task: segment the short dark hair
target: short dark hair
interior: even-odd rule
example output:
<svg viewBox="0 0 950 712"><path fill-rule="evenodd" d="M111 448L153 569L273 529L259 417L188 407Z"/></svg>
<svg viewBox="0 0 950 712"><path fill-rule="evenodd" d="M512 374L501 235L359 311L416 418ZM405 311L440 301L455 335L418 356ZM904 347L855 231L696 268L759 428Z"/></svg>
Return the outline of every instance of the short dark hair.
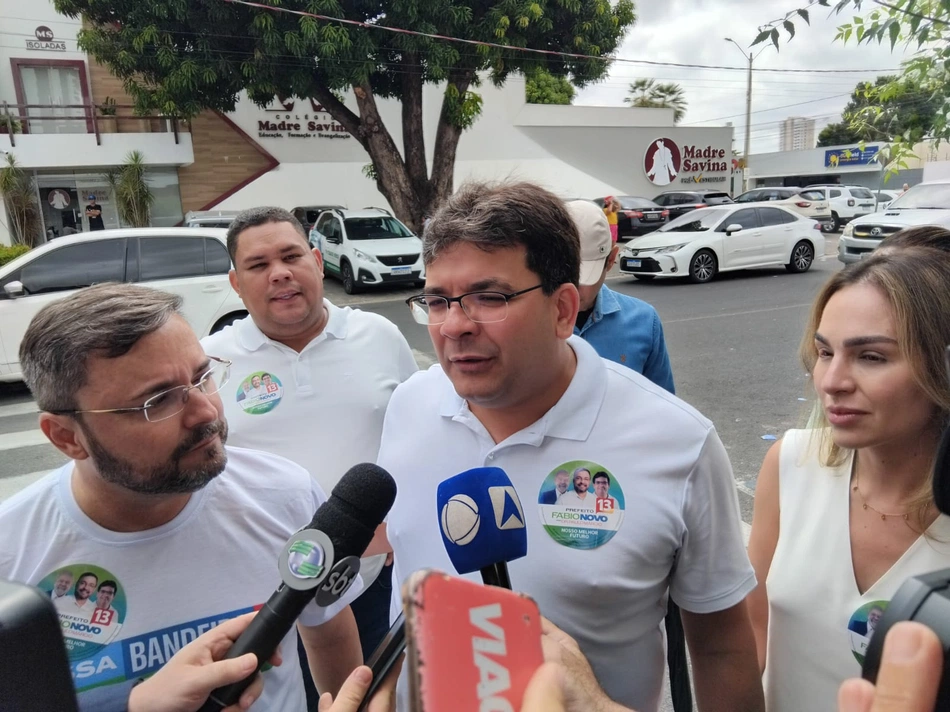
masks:
<svg viewBox="0 0 950 712"><path fill-rule="evenodd" d="M169 293L133 284L106 283L82 289L69 296L50 303L41 309L32 320L21 341L19 355L24 379L41 410L51 412L75 409L75 393L86 383L88 359L94 355L110 359L124 356L143 338L160 329L175 315L180 316L182 297Z"/></svg>
<svg viewBox="0 0 950 712"><path fill-rule="evenodd" d="M116 582L112 580L107 579L98 585L97 591L101 591L105 587L111 587L115 593L118 591L118 586Z"/></svg>
<svg viewBox="0 0 950 712"><path fill-rule="evenodd" d="M610 483L610 476L606 472L602 471L598 471L592 478L592 482L596 482L600 478L605 478L609 486Z"/></svg>
<svg viewBox="0 0 950 712"><path fill-rule="evenodd" d="M91 576L96 579L97 584L98 582L98 575L92 572L88 571L83 573L75 580L79 581L87 576Z"/></svg>
<svg viewBox="0 0 950 712"><path fill-rule="evenodd" d="M430 265L441 253L460 243L467 243L487 252L521 246L526 249L526 267L540 277L543 293L550 295L563 284L579 284L580 247L577 229L562 200L544 188L528 182L504 183L470 182L463 185L434 215L423 232L423 259L426 266Z"/></svg>
<svg viewBox="0 0 950 712"><path fill-rule="evenodd" d="M880 244L881 248L927 247L939 249L950 253L950 231L943 227L932 225L923 225L903 229L884 239Z"/></svg>
<svg viewBox="0 0 950 712"><path fill-rule="evenodd" d="M261 206L242 211L234 219L229 226L227 234L227 248L232 264L236 265L236 254L238 246L238 239L241 233L250 228L270 223L279 223L286 222L291 224L309 246L309 240L301 223L292 213L282 208L271 206Z"/></svg>

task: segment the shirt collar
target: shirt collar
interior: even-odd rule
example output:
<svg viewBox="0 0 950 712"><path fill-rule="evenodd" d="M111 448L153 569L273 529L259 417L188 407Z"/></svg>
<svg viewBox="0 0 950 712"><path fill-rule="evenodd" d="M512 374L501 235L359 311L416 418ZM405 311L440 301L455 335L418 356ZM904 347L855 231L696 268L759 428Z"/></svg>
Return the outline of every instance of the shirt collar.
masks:
<svg viewBox="0 0 950 712"><path fill-rule="evenodd" d="M539 420L508 438L507 443L518 442L540 446L546 436L579 441L586 441L596 422L606 391L607 378L602 359L586 341L577 336L571 336L567 341L577 357L577 366L571 382L559 401ZM457 394L450 380L446 376L440 407L440 415L462 423L473 430L484 431L484 427L471 412L466 401Z"/></svg>
<svg viewBox="0 0 950 712"><path fill-rule="evenodd" d="M337 307L324 297L323 303L328 313L328 320L322 332L315 337L311 344L319 342L326 338L331 337L338 339L346 339L347 331L347 318L350 310ZM275 345L280 344L265 335L256 324L252 317L248 317L240 321L236 325L241 346L247 350L253 352L268 344Z"/></svg>
<svg viewBox="0 0 950 712"><path fill-rule="evenodd" d="M611 290L604 284L601 287L595 299L593 310L585 323L579 328L575 326L574 331L574 335L581 335L590 327L600 321L605 315L620 311L620 304L616 297L616 293Z"/></svg>

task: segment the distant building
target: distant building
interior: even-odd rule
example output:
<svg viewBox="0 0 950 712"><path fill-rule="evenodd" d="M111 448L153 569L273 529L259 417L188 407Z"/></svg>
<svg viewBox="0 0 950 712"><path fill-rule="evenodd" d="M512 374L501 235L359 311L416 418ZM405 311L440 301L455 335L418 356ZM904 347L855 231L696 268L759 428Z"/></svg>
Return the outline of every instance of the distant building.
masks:
<svg viewBox="0 0 950 712"><path fill-rule="evenodd" d="M781 151L795 151L811 149L815 147L815 120L803 117L790 117L781 122Z"/></svg>

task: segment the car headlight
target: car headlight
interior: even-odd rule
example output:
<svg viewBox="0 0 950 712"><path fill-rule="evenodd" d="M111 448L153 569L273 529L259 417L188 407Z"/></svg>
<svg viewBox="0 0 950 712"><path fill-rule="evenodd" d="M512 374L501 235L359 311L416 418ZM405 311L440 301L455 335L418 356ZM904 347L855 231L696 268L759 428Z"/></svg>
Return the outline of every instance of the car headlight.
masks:
<svg viewBox="0 0 950 712"><path fill-rule="evenodd" d="M375 263L378 261L374 256L357 249L354 249L354 253L357 258L368 262Z"/></svg>
<svg viewBox="0 0 950 712"><path fill-rule="evenodd" d="M854 228L854 223L848 223L844 228L842 232L842 237L849 237L853 236Z"/></svg>
<svg viewBox="0 0 950 712"><path fill-rule="evenodd" d="M688 243L684 243L675 245L663 247L656 250L656 254L663 254L675 252L685 247Z"/></svg>

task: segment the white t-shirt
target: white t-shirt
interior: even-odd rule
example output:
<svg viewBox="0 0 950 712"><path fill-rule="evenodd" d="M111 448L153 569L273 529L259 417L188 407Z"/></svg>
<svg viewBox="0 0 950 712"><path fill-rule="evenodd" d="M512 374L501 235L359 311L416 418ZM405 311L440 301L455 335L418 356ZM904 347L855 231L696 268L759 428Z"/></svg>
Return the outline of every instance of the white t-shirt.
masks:
<svg viewBox="0 0 950 712"><path fill-rule="evenodd" d="M80 616L88 619L91 615L92 610L95 608L95 604L87 598L80 604L74 595L66 595L53 600L54 606L58 612Z"/></svg>
<svg viewBox="0 0 950 712"><path fill-rule="evenodd" d="M130 682L153 674L182 646L219 623L263 605L281 582L276 560L288 537L309 522L326 495L302 468L282 458L260 452L227 447L228 463L223 473L191 497L184 509L170 522L149 531L123 533L106 530L88 518L78 506L71 491L72 461L0 504L0 577L47 588L65 568L73 572L75 582L86 572L118 583L112 610L91 608L90 614L71 615L60 609L60 618L74 680L83 706L90 704L85 695L94 696L96 709L124 703ZM280 645L284 664L265 672L265 690L254 711L301 712L307 708L297 656L296 629L291 630ZM298 620L310 627L328 621L358 595L363 583L358 579L340 602L324 610L311 603Z"/></svg>
<svg viewBox="0 0 950 712"><path fill-rule="evenodd" d="M519 494L527 524L528 556L508 564L513 588L535 598L542 613L577 639L609 697L640 712L653 712L657 708L665 668L661 623L665 614L667 588L682 609L700 614L720 611L740 603L756 584L743 542L737 496L729 459L711 423L694 409L634 371L600 358L591 346L576 336L568 340L577 355L577 373L559 402L538 421L496 445L438 365L413 377L395 391L387 413L378 463L394 475L399 492L388 520L388 533L395 552L394 583L401 584L412 571L428 567L454 572L441 540L436 494L438 483L471 467L494 466L505 470ZM556 472L582 467L609 475L613 511L571 511L571 506L538 504L542 494L553 488ZM398 587L394 584L393 617L399 611Z"/></svg>
<svg viewBox="0 0 950 712"><path fill-rule="evenodd" d="M581 498L577 492L573 490L569 490L560 496L557 501L557 505L582 509L595 509L596 496L590 491L586 492L584 498Z"/></svg>
<svg viewBox="0 0 950 712"><path fill-rule="evenodd" d="M385 412L394 389L418 370L410 347L395 325L379 315L349 308L340 308L324 300L329 316L325 329L299 353L265 336L249 316L200 342L207 354L232 360L231 378L221 393L231 444L276 453L303 466L328 493L350 467L361 462L374 462L378 452ZM244 382L256 375L261 377L263 396L250 392L240 399ZM264 373L270 375L270 385L264 385Z"/></svg>

